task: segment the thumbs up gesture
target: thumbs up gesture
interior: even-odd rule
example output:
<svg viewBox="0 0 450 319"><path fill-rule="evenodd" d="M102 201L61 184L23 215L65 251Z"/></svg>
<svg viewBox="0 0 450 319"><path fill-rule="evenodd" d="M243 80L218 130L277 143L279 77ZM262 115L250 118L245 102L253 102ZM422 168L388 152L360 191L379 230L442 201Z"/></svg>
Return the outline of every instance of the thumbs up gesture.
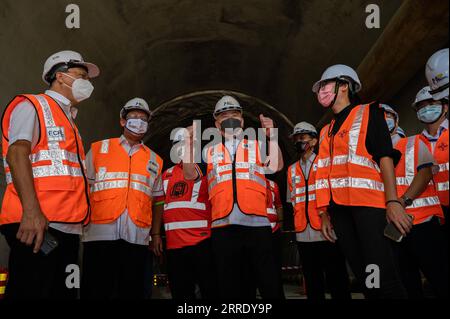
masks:
<svg viewBox="0 0 450 319"><path fill-rule="evenodd" d="M263 128L274 128L274 125L273 120L267 117L266 117L262 114L259 115L262 129Z"/></svg>
<svg viewBox="0 0 450 319"><path fill-rule="evenodd" d="M259 115L259 116L262 128L266 129L266 135L269 136L270 136L271 130L269 130L274 128L274 125L273 120L267 117L266 117L262 114Z"/></svg>

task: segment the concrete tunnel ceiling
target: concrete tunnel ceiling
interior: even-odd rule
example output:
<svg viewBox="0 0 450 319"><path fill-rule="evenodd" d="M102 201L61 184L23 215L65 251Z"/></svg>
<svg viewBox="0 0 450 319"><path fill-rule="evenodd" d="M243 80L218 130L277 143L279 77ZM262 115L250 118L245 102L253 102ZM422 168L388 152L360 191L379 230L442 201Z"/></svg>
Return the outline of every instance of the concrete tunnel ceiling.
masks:
<svg viewBox="0 0 450 319"><path fill-rule="evenodd" d="M160 155L166 158L170 158L170 151L171 143L169 142L172 129L179 127L186 127L192 124L193 119L201 120L201 130L211 127L215 127L214 120L211 112L211 108L223 95L231 95L237 98L244 109L244 119L245 127L260 127L259 114L263 114L273 119L275 124L279 128L280 142L280 146L285 154L291 158L294 154L293 149L288 140L286 139L292 131L293 127L293 123L282 113L272 106L257 98L236 91L218 90L206 90L183 95L166 102L162 104L154 110L154 115L149 127L150 134L146 138L145 142L155 149L160 150ZM203 142L203 146L210 141L208 140Z"/></svg>
<svg viewBox="0 0 450 319"><path fill-rule="evenodd" d="M174 101L188 102L186 95L213 90L228 90L241 93L245 96L244 105L254 105L253 115L265 110L264 105L270 105L277 109L278 125L284 125L281 114L294 123L304 120L319 124L325 112L317 104L310 88L328 65L342 62L362 71L362 82L371 83L366 92L390 102L397 94L412 95L402 87L418 75L430 53L448 44L448 1L433 1L434 7L428 1L396 0L382 1L344 0L340 1L258 0L139 0L53 1L2 0L0 11L0 44L2 55L0 63L0 102L3 108L13 95L25 92L39 92L44 89L40 76L44 60L53 52L64 49L71 49L81 52L85 58L99 64L102 76L94 81L95 89L94 96L81 105L77 121L87 146L93 141L120 134L118 116L121 106L130 98L140 96L149 101L153 109ZM176 127L189 122L201 109L201 116L211 112L218 94L200 94L188 100L196 106L176 116L165 117L157 112L148 144L168 127ZM366 6L372 3L379 4L381 15L381 29L369 29L365 28ZM81 29L67 29L65 7L70 3L78 4L81 11ZM393 40L392 21L405 26L398 35L403 41ZM386 77L372 70L379 68L384 70L395 67L395 76ZM408 23L418 24L423 29L407 32ZM407 50L415 49L412 57L405 56L404 42L408 43ZM391 89L387 90L377 84L381 81ZM406 16L414 17L411 22L407 22ZM384 50L386 57L379 57ZM174 103L175 107L180 108L180 103Z"/></svg>

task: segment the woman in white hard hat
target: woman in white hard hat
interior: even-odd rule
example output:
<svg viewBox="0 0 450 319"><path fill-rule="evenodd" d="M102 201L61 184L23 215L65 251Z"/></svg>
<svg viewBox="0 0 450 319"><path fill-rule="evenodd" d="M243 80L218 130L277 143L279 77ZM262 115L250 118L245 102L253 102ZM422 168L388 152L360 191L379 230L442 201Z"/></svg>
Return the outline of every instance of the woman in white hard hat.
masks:
<svg viewBox="0 0 450 319"><path fill-rule="evenodd" d="M394 167L394 163L398 162L401 154L393 148L389 132L384 118L384 114L378 103L362 104L357 103L357 93L361 88L361 83L354 69L344 65L333 65L326 70L319 81L315 83L312 89L321 105L326 108L331 108L334 114L334 119L322 129L316 180L316 192L317 202L322 218L322 229L325 237L329 240L334 240L331 233L333 225L340 246L362 287L367 298L406 298L406 292L401 282L392 244L384 235L384 229L388 221L393 222L403 235L409 232L412 224L397 196ZM368 272L373 266L379 273L379 289L374 289L369 285L364 286Z"/></svg>
<svg viewBox="0 0 450 319"><path fill-rule="evenodd" d="M386 122L390 131L394 147L403 154L396 168L397 192L407 213L413 218L413 226L410 233L397 244L402 279L410 299L419 299L424 297L421 276L421 271L429 282L437 298L448 298L448 244L439 223L444 217L435 188L431 182L434 170L438 168L431 153L418 134L407 138L401 138L397 132L399 117L398 113L388 105L382 104L386 117Z"/></svg>

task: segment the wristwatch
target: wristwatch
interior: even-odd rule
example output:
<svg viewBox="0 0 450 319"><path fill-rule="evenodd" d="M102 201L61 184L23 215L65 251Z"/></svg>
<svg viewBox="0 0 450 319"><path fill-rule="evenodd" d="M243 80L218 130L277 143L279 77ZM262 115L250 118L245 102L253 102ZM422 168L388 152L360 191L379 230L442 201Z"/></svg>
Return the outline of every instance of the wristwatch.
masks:
<svg viewBox="0 0 450 319"><path fill-rule="evenodd" d="M414 201L410 198L404 195L401 196L401 197L405 204L405 207L411 206L413 202Z"/></svg>

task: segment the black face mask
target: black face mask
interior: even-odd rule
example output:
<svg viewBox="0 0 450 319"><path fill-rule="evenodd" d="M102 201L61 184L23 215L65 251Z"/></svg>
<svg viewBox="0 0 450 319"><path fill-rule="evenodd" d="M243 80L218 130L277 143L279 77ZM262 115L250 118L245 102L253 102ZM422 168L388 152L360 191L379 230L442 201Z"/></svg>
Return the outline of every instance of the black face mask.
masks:
<svg viewBox="0 0 450 319"><path fill-rule="evenodd" d="M233 118L228 118L220 123L222 131L226 132L225 131L225 129L230 129L234 130L240 128L241 128L241 122L239 119Z"/></svg>
<svg viewBox="0 0 450 319"><path fill-rule="evenodd" d="M295 145L297 152L302 153L303 153L310 149L309 144L309 142L308 142L299 141L295 143Z"/></svg>

